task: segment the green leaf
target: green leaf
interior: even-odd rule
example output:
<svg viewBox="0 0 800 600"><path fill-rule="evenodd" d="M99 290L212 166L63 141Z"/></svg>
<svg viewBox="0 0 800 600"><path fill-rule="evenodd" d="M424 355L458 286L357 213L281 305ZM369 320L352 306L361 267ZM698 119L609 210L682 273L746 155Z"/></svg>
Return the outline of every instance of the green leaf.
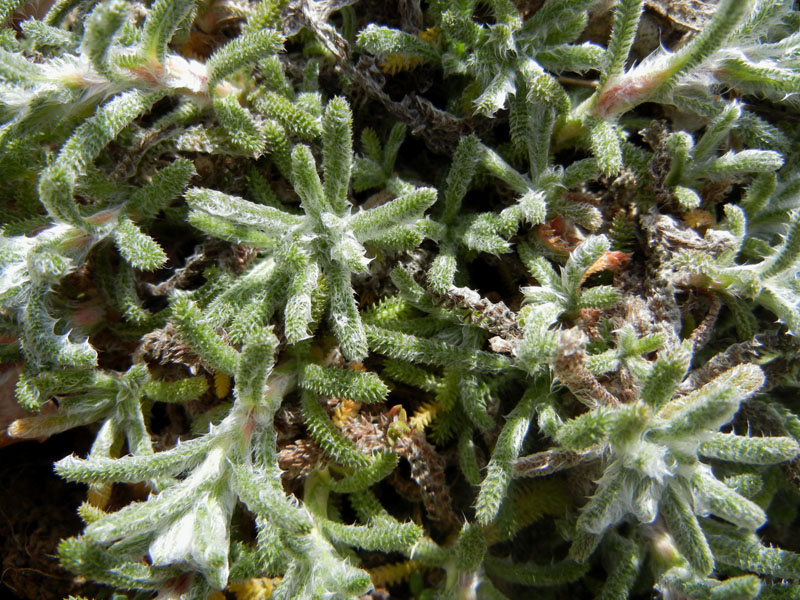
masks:
<svg viewBox="0 0 800 600"><path fill-rule="evenodd" d="M427 275L428 284L435 293L444 294L453 285L457 268L457 260L455 256L455 248L449 244L444 244L440 252L433 261Z"/></svg>
<svg viewBox="0 0 800 600"><path fill-rule="evenodd" d="M180 297L173 300L171 308L171 312L177 328L186 343L215 369L233 376L236 372L239 359L238 353L218 336L214 329L204 322L200 311L192 300Z"/></svg>
<svg viewBox="0 0 800 600"><path fill-rule="evenodd" d="M708 542L691 508L680 494L671 486L667 486L660 504L660 511L677 547L690 564L702 575L709 575L714 569L716 551L712 552Z"/></svg>
<svg viewBox="0 0 800 600"><path fill-rule="evenodd" d="M237 400L247 407L256 407L264 405L264 400L267 390L267 379L272 370L275 360L275 354L279 344L277 337L269 329L259 328L251 332L242 349L238 362L235 379L236 383L234 393Z"/></svg>
<svg viewBox="0 0 800 600"><path fill-rule="evenodd" d="M322 119L324 192L326 200L336 215L343 216L346 209L352 159L352 116L349 105L345 99L340 97L335 97L329 101Z"/></svg>
<svg viewBox="0 0 800 600"><path fill-rule="evenodd" d="M603 406L585 413L566 422L559 430L556 436L558 443L566 449L577 450L583 450L606 440L614 425L614 411Z"/></svg>
<svg viewBox="0 0 800 600"><path fill-rule="evenodd" d="M720 563L748 571L778 578L795 580L800 579L800 556L796 553L777 548L765 547L755 540L738 538L732 531L730 535L721 535L709 534L708 539L711 548Z"/></svg>
<svg viewBox="0 0 800 600"><path fill-rule="evenodd" d="M626 510L622 500L626 495L633 478L637 474L613 464L611 468L607 469L598 483L598 489L582 509L575 526L580 530L595 534L601 534L609 527L617 523L624 514Z"/></svg>
<svg viewBox="0 0 800 600"><path fill-rule="evenodd" d="M307 327L314 321L312 310L312 294L319 284L320 271L319 266L305 259L296 270L289 285L289 291L284 313L284 329L287 340L291 345L311 336Z"/></svg>
<svg viewBox="0 0 800 600"><path fill-rule="evenodd" d="M282 49L284 39L282 35L271 29L264 29L259 31L243 34L235 38L214 53L208 60L206 64L208 73L208 86L209 94L213 97L221 92L216 88L224 79L237 71L254 65L266 55L275 54Z"/></svg>
<svg viewBox="0 0 800 600"><path fill-rule="evenodd" d="M364 490L379 482L390 475L396 467L399 460L398 455L392 452L381 452L374 456L371 466L365 468L357 469L351 474L331 483L331 490L338 493L352 493Z"/></svg>
<svg viewBox="0 0 800 600"><path fill-rule="evenodd" d="M642 551L635 542L615 534L608 536L607 548L613 561L613 565L602 588L597 600L614 600L627 597L635 584L643 560Z"/></svg>
<svg viewBox="0 0 800 600"><path fill-rule="evenodd" d="M427 44L417 37L401 31L371 23L358 34L356 45L379 58L384 58L389 55L396 54L404 55L430 61L439 59L436 52Z"/></svg>
<svg viewBox="0 0 800 600"><path fill-rule="evenodd" d="M751 173L768 173L778 170L783 166L784 160L783 156L777 152L764 150L745 150L738 152L731 151L716 160L704 171L704 175L714 179L736 177L742 174Z"/></svg>
<svg viewBox="0 0 800 600"><path fill-rule="evenodd" d="M332 422L315 395L303 391L301 404L306 426L316 442L320 444L327 454L340 464L355 469L362 469L370 465L368 458L358 450L354 443L344 437L337 427Z"/></svg>
<svg viewBox="0 0 800 600"><path fill-rule="evenodd" d="M392 552L408 552L415 543L422 535L422 528L414 523L398 523L394 520L384 523L379 519L374 519L368 526L356 525L346 525L326 520L323 521L322 528L335 541L371 551Z"/></svg>
<svg viewBox="0 0 800 600"><path fill-rule="evenodd" d="M519 455L532 418L534 405L546 391L540 385L529 388L515 407L508 416L498 438L486 469L486 475L480 485L480 490L475 502L477 523L485 527L496 517L502 503L507 494L507 489L512 477L512 463Z"/></svg>
<svg viewBox="0 0 800 600"><path fill-rule="evenodd" d="M623 166L623 159L619 131L615 125L605 120L587 117L589 129L589 140L592 152L597 160L597 164L603 174L608 177L618 174Z"/></svg>
<svg viewBox="0 0 800 600"><path fill-rule="evenodd" d="M800 212L793 212L789 215L788 234L784 242L775 254L762 263L760 270L763 278L773 277L795 266L800 256Z"/></svg>
<svg viewBox="0 0 800 600"><path fill-rule="evenodd" d="M75 52L80 44L80 38L72 33L60 28L47 25L33 18L31 18L20 23L20 27L26 38L32 42L39 48L45 47L67 53L71 52Z"/></svg>
<svg viewBox="0 0 800 600"><path fill-rule="evenodd" d="M269 206L262 206L234 196L217 191L203 188L191 188L186 193L186 200L195 215L205 213L229 223L244 227L256 228L268 236L277 237L284 233L289 229L297 226L303 223L303 218Z"/></svg>
<svg viewBox="0 0 800 600"><path fill-rule="evenodd" d="M611 35L609 39L607 52L608 62L602 73L600 81L601 85L618 74L622 73L637 31L644 4L643 0L622 0L617 4L614 14Z"/></svg>
<svg viewBox="0 0 800 600"><path fill-rule="evenodd" d="M329 313L329 321L345 357L351 360L363 360L367 355L367 340L350 280L350 272L346 269L331 269L328 273L330 288Z"/></svg>
<svg viewBox="0 0 800 600"><path fill-rule="evenodd" d="M309 148L298 143L293 149L291 155L293 180L294 188L301 200L304 209L306 213L316 219L321 219L322 213L330 208L323 192L323 187L316 169L316 164Z"/></svg>
<svg viewBox="0 0 800 600"><path fill-rule="evenodd" d="M375 373L367 372L366 373L347 369L340 369L312 364L308 364L303 367L302 375L299 384L301 388L311 391L317 394L331 397L346 398L357 402L368 403L384 402L389 389Z"/></svg>
<svg viewBox="0 0 800 600"><path fill-rule="evenodd" d="M652 367L650 373L645 381L640 395L641 399L656 411L670 400L688 371L692 355L686 344L662 353Z"/></svg>
<svg viewBox="0 0 800 600"><path fill-rule="evenodd" d="M671 88L680 76L685 75L707 58L724 44L737 26L750 11L754 0L721 0L714 13L714 17L690 43L677 52L671 60L667 71L668 75L663 85L667 89Z"/></svg>
<svg viewBox="0 0 800 600"><path fill-rule="evenodd" d="M356 238L360 241L366 241L374 238L393 226L415 222L423 216L424 211L436 202L437 193L434 188L418 188L410 190L394 200L375 208L359 212L349 219L349 223Z"/></svg>
<svg viewBox="0 0 800 600"><path fill-rule="evenodd" d="M71 136L63 145L54 163L42 173L39 183L39 193L40 199L52 217L84 229L91 228L81 216L73 197L74 187L78 178L86 172L92 162L107 145L126 127L137 117L152 106L163 94L159 92L147 94L134 90L119 95L112 100L98 108L94 114L75 130Z"/></svg>
<svg viewBox="0 0 800 600"><path fill-rule="evenodd" d="M450 344L434 340L429 340L406 334L389 330L371 325L365 325L366 334L371 348L392 358L432 365L450 366L459 369L486 371L500 371L508 366L508 359L501 355L475 350L464 349L458 353L454 353Z"/></svg>
<svg viewBox="0 0 800 600"><path fill-rule="evenodd" d="M149 380L143 387L145 394L154 401L170 403L181 403L196 399L205 393L208 388L208 382L206 378L202 376L189 377L175 381L167 381Z"/></svg>
<svg viewBox="0 0 800 600"><path fill-rule="evenodd" d="M578 290L588 271L601 257L610 247L610 243L604 235L592 236L588 238L576 247L571 253L564 268L562 269L561 278L564 291L577 297Z"/></svg>
<svg viewBox="0 0 800 600"><path fill-rule="evenodd" d="M186 24L196 10L196 0L156 0L153 4L143 26L142 37L142 50L144 58L149 62L154 62L159 65L163 65L166 57L168 44L178 28Z"/></svg>
<svg viewBox="0 0 800 600"><path fill-rule="evenodd" d="M449 224L455 219L460 210L461 204L473 178L480 158L480 142L473 134L461 138L454 154L450 170L447 177L444 198L444 207L442 215L442 221Z"/></svg>
<svg viewBox="0 0 800 600"><path fill-rule="evenodd" d="M123 25L128 15L129 3L122 0L111 0L100 4L86 17L84 34L81 43L81 51L89 57L89 61L97 72L112 79L113 73L107 59L108 51L115 38L117 32Z"/></svg>
<svg viewBox="0 0 800 600"><path fill-rule="evenodd" d="M741 109L739 103L733 102L724 107L722 111L708 124L704 133L694 147L692 155L693 160L700 164L710 157L711 153L715 151L731 130L741 115Z"/></svg>
<svg viewBox="0 0 800 600"><path fill-rule="evenodd" d="M117 248L128 263L135 268L148 271L160 268L166 263L168 257L156 241L142 231L129 218L122 218L114 231L114 238Z"/></svg>
<svg viewBox="0 0 800 600"><path fill-rule="evenodd" d="M800 451L800 447L794 439L789 437L750 437L719 433L714 433L699 446L698 451L701 455L737 463L761 465L777 464L795 458Z"/></svg>
<svg viewBox="0 0 800 600"><path fill-rule="evenodd" d="M196 171L192 162L184 158L178 158L160 171L144 186L136 190L131 196L123 209L126 214L139 220L152 218L171 201L179 196L186 187L192 177L196 175Z"/></svg>
<svg viewBox="0 0 800 600"><path fill-rule="evenodd" d="M258 156L263 152L266 145L266 138L254 118L248 110L241 106L234 95L229 95L222 98L218 97L214 99L213 106L220 123L226 131L232 144L242 151L253 156Z"/></svg>
<svg viewBox="0 0 800 600"><path fill-rule="evenodd" d="M511 582L531 586L555 586L577 581L588 571L589 565L566 560L561 562L541 566L533 564L515 563L489 555L484 562L487 572L494 577Z"/></svg>
<svg viewBox="0 0 800 600"><path fill-rule="evenodd" d="M767 519L766 513L755 503L741 496L709 473L698 469L691 478L691 485L694 498L713 515L723 519L739 527L754 530L764 525Z"/></svg>
<svg viewBox="0 0 800 600"><path fill-rule="evenodd" d="M314 140L322 134L322 128L318 118L307 112L285 97L274 92L269 91L253 97L253 102L257 110L268 118L274 119L286 128L291 133L305 140Z"/></svg>
<svg viewBox="0 0 800 600"><path fill-rule="evenodd" d="M699 389L683 397L676 398L662 408L658 416L668 420L664 426L650 431L649 436L656 439L676 439L711 429L715 430L730 420L738 409L740 402L757 391L763 385L764 375L760 368L752 364L742 364L726 371Z"/></svg>

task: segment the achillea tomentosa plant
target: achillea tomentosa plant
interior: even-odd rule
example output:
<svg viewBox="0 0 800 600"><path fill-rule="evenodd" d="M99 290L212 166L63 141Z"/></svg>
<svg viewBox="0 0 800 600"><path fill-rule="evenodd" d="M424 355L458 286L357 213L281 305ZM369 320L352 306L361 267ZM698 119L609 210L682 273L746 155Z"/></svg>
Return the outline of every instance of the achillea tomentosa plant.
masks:
<svg viewBox="0 0 800 600"><path fill-rule="evenodd" d="M40 438L85 425L97 434L87 457L66 456L55 465L60 477L89 485L82 534L62 541L58 553L65 569L132 597L219 598L221 592L291 599L378 597L383 587L399 598L644 598L767 599L800 598L800 552L795 537L800 419L788 389L797 386L800 324L800 138L795 127L800 86L800 13L789 0L722 0L699 33L663 21L681 40L634 65L630 57L646 2L619 0L604 37L586 39L587 23L603 15L595 0L548 0L538 7L508 0L407 3L382 7L353 0L228 2L207 0L57 1L41 20L27 18L0 33L0 171L4 179L0 271L1 360L18 365L17 401L35 414L7 426L12 438ZM164 402L183 407L183 433L168 444L159 420ZM145 484L148 498L110 502L113 484ZM0 0L0 16L7 22L25 0ZM445 140L426 148L406 136Z"/></svg>

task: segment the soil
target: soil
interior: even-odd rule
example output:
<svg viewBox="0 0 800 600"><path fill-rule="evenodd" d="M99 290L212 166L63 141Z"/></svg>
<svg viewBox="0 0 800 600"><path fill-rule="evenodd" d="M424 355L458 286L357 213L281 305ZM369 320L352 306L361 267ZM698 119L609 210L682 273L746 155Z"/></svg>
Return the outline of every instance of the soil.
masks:
<svg viewBox="0 0 800 600"><path fill-rule="evenodd" d="M79 534L83 526L75 511L86 498L86 486L66 483L53 472L53 462L73 452L85 455L92 441L92 433L82 428L52 437L45 442L22 442L0 449L0 556L3 560L0 575L0 597L12 600L59 600L69 596L101 597L97 586L80 581L58 565L57 548L61 539Z"/></svg>

